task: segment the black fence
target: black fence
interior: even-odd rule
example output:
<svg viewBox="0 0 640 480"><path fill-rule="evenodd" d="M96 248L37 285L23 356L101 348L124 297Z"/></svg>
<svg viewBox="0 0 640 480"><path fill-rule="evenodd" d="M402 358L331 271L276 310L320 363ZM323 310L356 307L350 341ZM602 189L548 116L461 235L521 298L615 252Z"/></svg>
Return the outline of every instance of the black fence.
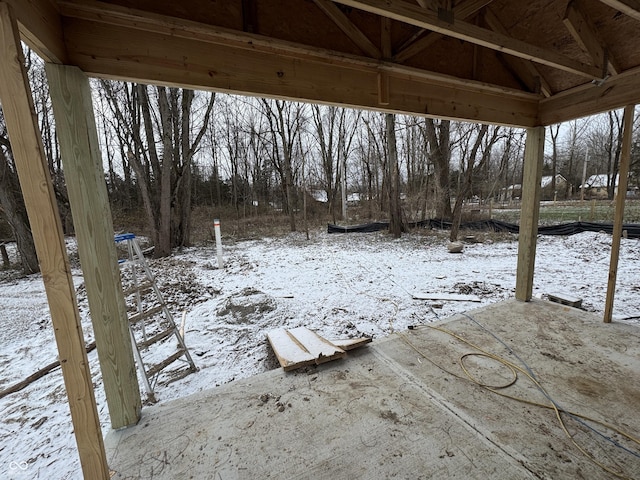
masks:
<svg viewBox="0 0 640 480"><path fill-rule="evenodd" d="M579 222L574 222L558 225L540 226L537 234L546 235L571 235L587 231L613 233L613 224L607 223ZM483 221L465 222L460 225L460 230L470 230L519 233L519 225L495 220L481 220ZM328 224L328 233L366 233L387 230L390 222L382 221L358 225L343 226ZM431 219L422 221L408 223L409 228L451 229L451 222L438 219ZM627 238L640 238L640 224L623 224L623 230L627 232Z"/></svg>

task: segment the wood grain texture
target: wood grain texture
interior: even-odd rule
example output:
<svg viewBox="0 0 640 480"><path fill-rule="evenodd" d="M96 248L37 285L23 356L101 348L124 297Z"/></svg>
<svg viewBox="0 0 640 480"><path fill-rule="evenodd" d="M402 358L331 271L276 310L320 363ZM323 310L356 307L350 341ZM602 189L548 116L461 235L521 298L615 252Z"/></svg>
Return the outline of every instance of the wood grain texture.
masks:
<svg viewBox="0 0 640 480"><path fill-rule="evenodd" d="M610 78L601 84L587 84L555 95L540 102L540 124L547 125L558 123L622 107L626 105L638 102L640 79L640 68L636 68Z"/></svg>
<svg viewBox="0 0 640 480"><path fill-rule="evenodd" d="M310 365L323 363L345 357L345 351L331 342L305 327L298 327L293 329L280 329L269 331L267 335L268 340L275 354L284 370L288 371Z"/></svg>
<svg viewBox="0 0 640 480"><path fill-rule="evenodd" d="M89 85L87 77L77 67L47 64L46 71L49 84L69 199L73 216L79 255L82 266L92 320L112 427L116 429L136 424L140 417L141 401L128 325L125 299L123 294L114 240L112 219L105 182Z"/></svg>
<svg viewBox="0 0 640 480"><path fill-rule="evenodd" d="M532 296L539 214L541 187L541 181L544 153L544 144L545 130L543 126L527 130L522 188L522 198L520 222L518 256L516 283L516 299L523 301L530 301Z"/></svg>
<svg viewBox="0 0 640 480"><path fill-rule="evenodd" d="M612 319L618 264L624 217L624 211L628 182L632 137L634 113L635 105L627 105L624 111L623 130L622 149L619 168L619 180L615 199L616 205L615 210L613 232L611 255L609 268L607 294L605 303L604 320L605 323L610 323Z"/></svg>
<svg viewBox="0 0 640 480"><path fill-rule="evenodd" d="M104 7L99 13L94 1L85 6L74 2L62 2L65 15L65 32L70 61L86 72L97 76L124 78L141 82L250 93L270 97L328 103L365 108L379 109L378 73L388 73L390 86L389 104L382 107L389 111L450 118L459 118L510 125L536 126L538 117L537 107L540 96L511 89L462 79L388 62L311 47L266 37L158 15L145 16L144 12L114 6Z"/></svg>
<svg viewBox="0 0 640 480"><path fill-rule="evenodd" d="M556 68L563 71L589 78L601 78L601 70L593 66L563 55L551 50L544 49L508 36L503 35L462 21L448 22L440 19L438 15L415 5L404 2L389 2L385 0L337 0L338 3L357 8L402 22L443 34L478 45Z"/></svg>
<svg viewBox="0 0 640 480"><path fill-rule="evenodd" d="M49 304L72 420L82 468L85 478L98 479L109 479L109 473L83 335L60 219L38 127L23 59L17 24L8 5L0 2L0 96L18 173L29 218Z"/></svg>
<svg viewBox="0 0 640 480"><path fill-rule="evenodd" d="M18 27L22 39L43 58L47 61L58 63L66 62L66 50L64 43L61 19L54 0L3 0L11 6L18 21Z"/></svg>

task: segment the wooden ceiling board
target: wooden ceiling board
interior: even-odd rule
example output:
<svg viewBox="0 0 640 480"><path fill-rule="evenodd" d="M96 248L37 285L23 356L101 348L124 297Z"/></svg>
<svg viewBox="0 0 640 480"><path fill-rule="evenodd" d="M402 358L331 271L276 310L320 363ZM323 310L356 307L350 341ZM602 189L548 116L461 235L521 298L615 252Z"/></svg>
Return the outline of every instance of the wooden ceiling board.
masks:
<svg viewBox="0 0 640 480"><path fill-rule="evenodd" d="M239 0L179 0L175 1L149 0L100 0L106 3L134 9L141 10L188 20L242 30L242 2Z"/></svg>
<svg viewBox="0 0 640 480"><path fill-rule="evenodd" d="M310 0L280 0L276 3L272 1L262 2L256 2L256 8L259 21L259 27L258 34L282 40L294 42L309 46L319 47L351 54L364 54L335 23ZM378 44L377 39L372 38L373 43Z"/></svg>

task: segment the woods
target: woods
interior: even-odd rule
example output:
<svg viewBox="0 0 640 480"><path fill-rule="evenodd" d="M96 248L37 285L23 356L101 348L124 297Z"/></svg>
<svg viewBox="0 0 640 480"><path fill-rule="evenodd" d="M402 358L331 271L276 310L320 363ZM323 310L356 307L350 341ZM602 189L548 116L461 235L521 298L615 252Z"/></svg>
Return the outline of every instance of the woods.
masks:
<svg viewBox="0 0 640 480"><path fill-rule="evenodd" d="M456 239L466 203L518 202L522 175L524 132L518 129L274 100L96 79L92 84L106 182L113 212L143 217L157 257L167 256L173 248L191 245L192 209L204 206L239 219L269 214L286 216L289 229L294 232L306 214L318 222L346 223L390 219L390 233L399 237L407 222L436 217L454 222L450 240ZM607 114L549 127L543 175L550 176L551 199L578 199L595 193L585 182L597 174L606 180L600 195L613 199L621 150L622 116L619 110ZM0 115L0 203L5 224L3 237L16 239L24 272L36 272L38 266L12 160L11 146ZM66 233L73 231L43 63L27 53L31 84L48 163ZM640 121L635 117L629 196L636 194L640 177Z"/></svg>

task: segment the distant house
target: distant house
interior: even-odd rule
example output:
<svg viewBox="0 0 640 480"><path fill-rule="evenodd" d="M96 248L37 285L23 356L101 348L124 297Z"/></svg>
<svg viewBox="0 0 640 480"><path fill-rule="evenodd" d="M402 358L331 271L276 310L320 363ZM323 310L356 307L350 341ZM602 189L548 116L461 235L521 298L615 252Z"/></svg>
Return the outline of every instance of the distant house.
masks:
<svg viewBox="0 0 640 480"><path fill-rule="evenodd" d="M580 185L581 192L584 185L584 194L586 198L608 198L607 186L609 175L607 174L597 174L589 177L583 185ZM615 179L614 188L614 196L617 190L619 179L619 175L617 175Z"/></svg>
<svg viewBox="0 0 640 480"><path fill-rule="evenodd" d="M548 200L565 199L568 191L567 186L568 182L564 176L560 174L555 174L555 190L553 187L553 176L543 176L541 179L541 200Z"/></svg>
<svg viewBox="0 0 640 480"><path fill-rule="evenodd" d="M353 205L357 204L362 200L362 196L360 192L355 192L347 195L347 202L349 205Z"/></svg>
<svg viewBox="0 0 640 480"><path fill-rule="evenodd" d="M521 198L522 186L521 184L514 184L500 190L499 197L499 201L508 201Z"/></svg>
<svg viewBox="0 0 640 480"><path fill-rule="evenodd" d="M567 185L567 181L565 177L560 174L556 174L555 190L552 189L553 181L553 176L543 176L541 179L541 200L552 200L556 198L566 199ZM500 190L500 200L505 201L516 199L520 199L522 192L522 184L514 184Z"/></svg>
<svg viewBox="0 0 640 480"><path fill-rule="evenodd" d="M309 193L314 200L321 203L326 203L328 202L328 198L327 193L325 190L321 190L317 189L319 190L310 190Z"/></svg>

